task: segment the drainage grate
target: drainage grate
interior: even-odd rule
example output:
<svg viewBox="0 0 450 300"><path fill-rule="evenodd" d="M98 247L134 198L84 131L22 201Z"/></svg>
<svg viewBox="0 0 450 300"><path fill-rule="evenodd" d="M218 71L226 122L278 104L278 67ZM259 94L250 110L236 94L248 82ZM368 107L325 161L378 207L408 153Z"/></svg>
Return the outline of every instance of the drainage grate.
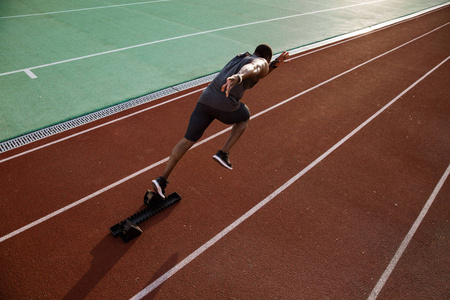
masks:
<svg viewBox="0 0 450 300"><path fill-rule="evenodd" d="M177 85L127 101L101 110L64 122L38 130L0 143L0 153L8 151L33 142L77 127L126 110L161 98L184 90L210 82L218 74L216 73L210 75Z"/></svg>

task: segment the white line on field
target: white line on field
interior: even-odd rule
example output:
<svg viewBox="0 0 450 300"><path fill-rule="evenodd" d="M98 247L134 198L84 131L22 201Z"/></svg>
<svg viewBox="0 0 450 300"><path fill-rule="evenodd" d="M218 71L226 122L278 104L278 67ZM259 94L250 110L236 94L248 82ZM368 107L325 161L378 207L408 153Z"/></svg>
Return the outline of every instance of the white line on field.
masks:
<svg viewBox="0 0 450 300"><path fill-rule="evenodd" d="M153 1L139 2L133 3L114 5L104 6L87 8L75 9L70 10L58 11L42 13L28 14L20 15L8 16L4 16L0 17L0 19L6 19L17 18L26 17L37 16L48 15L66 13L84 11L102 9L108 8L112 8L128 6L146 4L147 4L170 1L171 0L157 0Z"/></svg>
<svg viewBox="0 0 450 300"><path fill-rule="evenodd" d="M23 71L32 79L36 79L37 77L31 70L27 69Z"/></svg>
<svg viewBox="0 0 450 300"><path fill-rule="evenodd" d="M88 55L55 62L27 68L1 73L0 72L0 76L4 76L22 72L29 70L42 68L66 63L85 59L103 55L115 53L140 47L152 45L185 38L232 29L248 26L260 24L293 18L308 15L350 8L358 6L371 4L387 0L377 0L375 1L355 4L339 7L304 13L287 16L264 20L247 23L236 25L215 29L198 32L174 37L164 39L135 45L116 49L103 52L96 53Z"/></svg>

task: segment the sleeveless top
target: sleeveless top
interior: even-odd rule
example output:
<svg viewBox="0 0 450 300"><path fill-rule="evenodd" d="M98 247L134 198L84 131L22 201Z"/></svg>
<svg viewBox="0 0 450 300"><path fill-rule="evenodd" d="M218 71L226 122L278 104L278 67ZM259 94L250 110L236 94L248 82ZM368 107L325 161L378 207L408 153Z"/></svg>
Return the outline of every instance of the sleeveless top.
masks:
<svg viewBox="0 0 450 300"><path fill-rule="evenodd" d="M251 62L258 57L247 52L238 55L228 62L225 66L202 93L198 101L199 102L219 110L231 112L237 110L239 107L239 101L242 97L245 90L253 87L257 82L250 78L245 79L240 83L236 85L230 90L229 97L226 97L226 93L221 91L221 87L226 83L227 78L239 72L240 69L245 65Z"/></svg>

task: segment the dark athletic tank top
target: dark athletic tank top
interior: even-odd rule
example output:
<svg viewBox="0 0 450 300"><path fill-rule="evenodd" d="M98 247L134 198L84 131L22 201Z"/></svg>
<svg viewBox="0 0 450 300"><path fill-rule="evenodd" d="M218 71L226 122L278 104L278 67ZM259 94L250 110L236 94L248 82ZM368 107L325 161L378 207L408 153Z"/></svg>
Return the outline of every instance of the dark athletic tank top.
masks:
<svg viewBox="0 0 450 300"><path fill-rule="evenodd" d="M239 84L235 85L231 90L227 99L225 92L221 92L221 88L226 82L227 78L234 74L238 73L243 66L251 62L258 57L246 52L238 55L231 60L226 65L203 92L198 101L216 109L224 111L233 111L239 108L239 101L242 97L245 90L253 87L258 82L256 82L249 78L245 79Z"/></svg>

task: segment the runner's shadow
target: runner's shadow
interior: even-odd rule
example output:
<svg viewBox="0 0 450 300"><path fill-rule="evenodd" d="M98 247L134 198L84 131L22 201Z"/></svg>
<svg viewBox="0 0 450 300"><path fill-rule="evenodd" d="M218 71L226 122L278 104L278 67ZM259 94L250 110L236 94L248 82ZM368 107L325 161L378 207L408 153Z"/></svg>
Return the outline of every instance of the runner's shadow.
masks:
<svg viewBox="0 0 450 300"><path fill-rule="evenodd" d="M93 257L90 268L85 274L66 295L63 299L65 300L74 299L85 299L102 279L131 247L135 241L131 241L127 244L113 245L111 235L106 235L102 240L91 252Z"/></svg>
<svg viewBox="0 0 450 300"><path fill-rule="evenodd" d="M139 238L134 239L124 244L119 237L114 238L108 233L91 252L93 258L89 269L85 274L71 289L62 300L85 299L89 294L103 278L125 254ZM153 217L149 220L139 225L144 231L155 225L168 217L176 205L170 207ZM177 259L178 255L176 255L175 258L171 257L159 270L166 270L166 265L170 265L172 261ZM146 208L144 204L140 209ZM161 273L163 271L158 271L157 274Z"/></svg>

